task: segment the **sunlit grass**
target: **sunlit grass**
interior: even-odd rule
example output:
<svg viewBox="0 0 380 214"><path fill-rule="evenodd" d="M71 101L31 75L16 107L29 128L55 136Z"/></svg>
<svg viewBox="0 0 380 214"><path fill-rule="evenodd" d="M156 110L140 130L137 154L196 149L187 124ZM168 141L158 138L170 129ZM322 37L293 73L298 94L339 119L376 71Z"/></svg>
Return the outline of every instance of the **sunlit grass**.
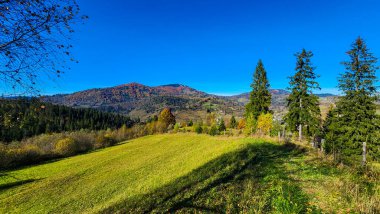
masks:
<svg viewBox="0 0 380 214"><path fill-rule="evenodd" d="M124 212L131 213L158 212L225 212L234 213L238 212L249 213L292 213L375 212L379 211L379 186L378 179L366 178L351 171L345 167L338 167L314 153L296 145L276 143L269 139L261 140L251 138L231 137L216 137L186 133L149 136L129 141L124 144L87 154L65 159L55 162L3 173L0 182L0 213L41 213L54 212L65 213Z"/></svg>
<svg viewBox="0 0 380 214"><path fill-rule="evenodd" d="M108 205L133 196L147 193L175 179L188 173L192 170L225 153L236 149L249 142L245 140L215 138L204 135L179 134L175 135L168 135L150 136L131 141L125 144L89 154L77 156L59 161L10 172L0 178L0 186L15 182L19 183L12 188L8 187L0 192L0 212L8 211L17 212L45 212L61 210L74 211L94 211L107 207ZM21 186L21 181L29 181Z"/></svg>

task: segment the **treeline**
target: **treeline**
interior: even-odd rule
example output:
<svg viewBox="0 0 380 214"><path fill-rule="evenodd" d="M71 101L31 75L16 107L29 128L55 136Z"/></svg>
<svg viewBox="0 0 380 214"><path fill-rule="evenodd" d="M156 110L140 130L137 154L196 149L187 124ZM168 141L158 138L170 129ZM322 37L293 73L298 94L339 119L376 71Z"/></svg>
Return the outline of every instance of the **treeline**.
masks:
<svg viewBox="0 0 380 214"><path fill-rule="evenodd" d="M18 141L23 139L29 137L45 133L52 133L68 131L74 131L83 129L96 130L104 130L108 128L115 129L120 128L124 123L127 127L131 127L135 122L128 117L122 115L102 112L97 110L84 108L78 109L68 107L59 105L55 105L47 103L43 103L36 99L21 98L19 99L0 99L0 141L5 142Z"/></svg>
<svg viewBox="0 0 380 214"><path fill-rule="evenodd" d="M313 142L314 146L318 147L327 154L331 154L336 162L340 162L365 165L367 160L380 161L380 117L376 114L377 86L378 79L376 75L378 59L369 51L363 39L358 37L347 52L348 60L343 62L345 70L338 78L339 82L338 86L343 95L339 99L335 106L332 106L325 120L322 120L318 97L313 93L320 88L317 79L319 75L315 73L316 68L312 62L313 52L304 49L300 52L295 54L296 60L295 73L290 78L289 89L291 93L287 99L288 112L281 122L282 128L297 137L299 141ZM253 78L252 89L249 102L246 107L245 122L245 129L250 133L255 133L260 130L260 118L270 118L272 114L270 110L271 98L269 91L269 83L264 65L260 59L257 65ZM285 131L279 134L284 137Z"/></svg>
<svg viewBox="0 0 380 214"><path fill-rule="evenodd" d="M130 127L124 124L119 128L115 129L108 128L105 130L83 130L58 133L53 133L43 134L29 138L5 144L0 143L0 169L7 169L34 164L57 158L67 157L97 149L109 147L126 140L156 133L164 133L168 131L173 131L175 128L176 121L174 116L169 108L164 108L160 114L154 118L157 118L145 124L141 123L136 124ZM103 114L108 115L112 118L112 114Z"/></svg>

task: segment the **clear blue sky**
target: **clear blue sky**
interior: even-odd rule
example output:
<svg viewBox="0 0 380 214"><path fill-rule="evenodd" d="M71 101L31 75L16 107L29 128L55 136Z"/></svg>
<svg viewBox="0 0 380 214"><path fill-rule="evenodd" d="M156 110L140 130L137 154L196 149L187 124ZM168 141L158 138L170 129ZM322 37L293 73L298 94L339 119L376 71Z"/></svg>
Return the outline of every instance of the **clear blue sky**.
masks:
<svg viewBox="0 0 380 214"><path fill-rule="evenodd" d="M346 59L345 53L349 48L351 43L360 35L366 40L369 47L376 56L380 57L380 2L375 0L296 0L292 1L278 0L128 0L78 0L83 13L91 17L86 24L77 26L74 43L75 47L74 54L81 63L72 65L72 69L54 83L48 83L41 86L43 94L66 93L92 88L113 86L131 82L137 82L151 86L174 83L181 83L206 92L229 95L249 91L253 73L258 59L262 59L267 70L270 82L272 88L286 88L288 84L288 77L294 73L295 61L294 53L304 48L313 51L315 55L313 60L317 68L316 72L321 75L319 80L324 92L336 92L338 74L344 71L340 62Z"/></svg>

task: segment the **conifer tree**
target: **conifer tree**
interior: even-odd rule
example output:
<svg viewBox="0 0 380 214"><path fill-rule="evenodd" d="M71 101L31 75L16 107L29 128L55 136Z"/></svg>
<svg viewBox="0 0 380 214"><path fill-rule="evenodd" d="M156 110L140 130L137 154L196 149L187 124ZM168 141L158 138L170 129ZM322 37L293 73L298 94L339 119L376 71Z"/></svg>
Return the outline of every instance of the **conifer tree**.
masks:
<svg viewBox="0 0 380 214"><path fill-rule="evenodd" d="M319 89L319 85L316 81L317 76L314 71L315 67L312 65L311 58L314 54L310 51L306 51L304 48L300 53L296 53L295 55L297 59L296 66L296 72L293 77L290 77L290 87L291 93L287 99L287 106L289 109L289 111L285 117L285 119L291 131L299 131L299 139L301 142L303 133L309 136L316 135L320 127L320 111L318 97L313 94L311 90ZM302 128L307 127L304 129Z"/></svg>
<svg viewBox="0 0 380 214"><path fill-rule="evenodd" d="M218 128L219 132L222 132L226 130L225 122L224 122L223 118L221 118L218 123Z"/></svg>
<svg viewBox="0 0 380 214"><path fill-rule="evenodd" d="M361 155L363 142L367 143L370 156L375 159L379 159L379 143L376 139L376 133L379 129L379 119L376 113L376 107L375 103L376 97L376 88L375 84L377 80L376 71L379 68L376 66L377 60L368 49L365 42L360 37L351 45L351 49L347 53L349 60L342 63L345 66L346 72L342 74L339 79L339 88L344 94L337 103L337 107L328 124L329 128L327 134L331 136L333 133L335 137L327 139L327 143L330 147L334 146L333 152L338 154L337 161L351 160L355 160L355 156Z"/></svg>
<svg viewBox="0 0 380 214"><path fill-rule="evenodd" d="M237 122L234 116L232 116L230 120L230 125L229 123L230 128L236 128L237 126Z"/></svg>
<svg viewBox="0 0 380 214"><path fill-rule="evenodd" d="M259 115L268 113L269 112L269 108L271 104L271 95L269 89L270 85L268 80L266 71L262 62L262 60L259 60L253 77L253 83L251 84L252 90L250 94L250 100L246 107L246 117L250 116L252 114L256 121L259 116Z"/></svg>

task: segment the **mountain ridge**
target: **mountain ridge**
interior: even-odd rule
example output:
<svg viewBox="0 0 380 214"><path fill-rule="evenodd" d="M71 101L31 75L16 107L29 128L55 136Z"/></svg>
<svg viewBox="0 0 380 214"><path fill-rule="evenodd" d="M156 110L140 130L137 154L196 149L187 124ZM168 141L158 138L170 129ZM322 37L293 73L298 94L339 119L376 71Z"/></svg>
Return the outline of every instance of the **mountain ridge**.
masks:
<svg viewBox="0 0 380 214"><path fill-rule="evenodd" d="M243 116L244 112L244 107L249 99L249 93L245 93L229 96L220 96L207 93L182 84L175 83L156 86L149 86L134 82L123 84L112 87L88 89L69 94L60 94L49 96L43 96L41 99L46 102L74 107L95 108L103 111L120 113L139 118L145 119L157 113L164 107L170 107L178 114L180 119L187 120L193 119L198 120L204 119L206 112L214 111L225 115L227 114L239 116ZM272 96L272 109L279 112L284 110L286 105L286 98L289 94L289 91L282 89L270 89Z"/></svg>

